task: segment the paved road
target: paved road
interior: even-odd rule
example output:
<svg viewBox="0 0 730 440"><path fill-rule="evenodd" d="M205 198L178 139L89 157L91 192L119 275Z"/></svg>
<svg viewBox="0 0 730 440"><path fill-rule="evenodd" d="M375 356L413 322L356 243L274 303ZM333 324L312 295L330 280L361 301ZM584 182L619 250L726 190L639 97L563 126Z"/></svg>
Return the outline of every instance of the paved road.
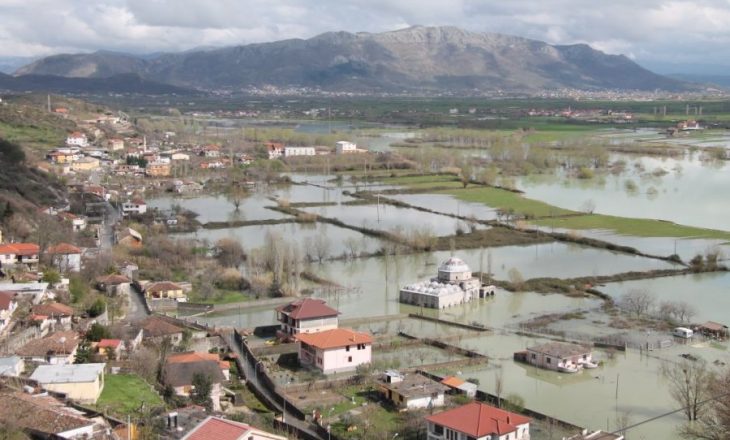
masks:
<svg viewBox="0 0 730 440"><path fill-rule="evenodd" d="M237 354L242 361L243 369L243 373L248 382L255 388L269 399L276 406L275 411L284 415L284 419L286 423L299 429L311 435L315 438L322 438L315 432L310 430L309 423L298 419L288 411L286 411L279 405L277 400L267 388L262 386L255 371L246 360L246 356L239 346L236 342L233 331L223 333L223 336L231 349Z"/></svg>

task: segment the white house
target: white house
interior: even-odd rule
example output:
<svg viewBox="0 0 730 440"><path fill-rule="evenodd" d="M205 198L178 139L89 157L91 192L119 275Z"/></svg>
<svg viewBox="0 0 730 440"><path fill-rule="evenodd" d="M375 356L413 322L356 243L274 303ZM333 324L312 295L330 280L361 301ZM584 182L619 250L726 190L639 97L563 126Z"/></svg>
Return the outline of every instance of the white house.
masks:
<svg viewBox="0 0 730 440"><path fill-rule="evenodd" d="M88 141L87 137L84 133L76 131L68 135L66 139L66 144L70 146L77 146L82 148L88 146Z"/></svg>
<svg viewBox="0 0 730 440"><path fill-rule="evenodd" d="M301 333L314 333L334 329L338 327L338 311L326 305L325 300L310 298L305 298L280 306L276 308L277 315L277 319L281 324L279 336L284 339L292 339Z"/></svg>
<svg viewBox="0 0 730 440"><path fill-rule="evenodd" d="M16 300L16 296L14 292L0 291L0 333L9 325L13 314L17 308L18 304Z"/></svg>
<svg viewBox="0 0 730 440"><path fill-rule="evenodd" d="M592 360L592 351L590 347L576 344L559 342L549 342L527 348L526 352L520 352L516 353L516 358L524 357L523 361L536 366L542 368L571 373L577 372L583 368L594 368L598 366Z"/></svg>
<svg viewBox="0 0 730 440"><path fill-rule="evenodd" d="M288 146L284 148L284 157L303 156L312 156L316 155L316 151L314 147L302 147Z"/></svg>
<svg viewBox="0 0 730 440"><path fill-rule="evenodd" d="M102 363L88 363L86 364L44 365L38 366L30 378L40 384L46 390L63 393L70 399L83 403L95 404L98 399L104 387L104 371L106 364Z"/></svg>
<svg viewBox="0 0 730 440"><path fill-rule="evenodd" d="M357 144L347 141L338 141L335 145L336 150L336 154L345 154L354 153L358 151Z"/></svg>
<svg viewBox="0 0 730 440"><path fill-rule="evenodd" d="M282 157L284 153L284 146L281 144L273 142L269 142L265 144L268 156L268 159L276 159Z"/></svg>
<svg viewBox="0 0 730 440"><path fill-rule="evenodd" d="M174 152L176 153L171 154L170 158L174 161L189 161L190 159L190 155L186 153L178 152Z"/></svg>
<svg viewBox="0 0 730 440"><path fill-rule="evenodd" d="M524 416L497 408L480 402L473 402L457 408L445 411L426 417L427 425L427 440L530 440L529 428L530 419Z"/></svg>
<svg viewBox="0 0 730 440"><path fill-rule="evenodd" d="M81 259L82 251L77 247L67 243L60 243L51 247L46 251L51 258L54 266L55 266L62 272L81 272Z"/></svg>
<svg viewBox="0 0 730 440"><path fill-rule="evenodd" d="M60 331L52 334L43 338L30 341L14 353L28 361L52 364L72 364L74 360L79 344L79 337L77 333L72 331Z"/></svg>
<svg viewBox="0 0 730 440"><path fill-rule="evenodd" d="M339 328L315 333L300 333L296 338L299 344L298 357L301 364L305 366L310 366L320 370L326 374L355 370L357 366L371 363L372 357L372 338L370 334L353 331L349 329Z"/></svg>
<svg viewBox="0 0 730 440"><path fill-rule="evenodd" d="M9 244L0 245L0 268L7 267L11 267L17 265L26 265L30 266L38 263L39 259L40 248L37 244L31 243L11 243Z"/></svg>
<svg viewBox="0 0 730 440"><path fill-rule="evenodd" d="M145 201L139 198L135 198L122 204L122 216L137 215L141 215L147 213L147 205Z"/></svg>

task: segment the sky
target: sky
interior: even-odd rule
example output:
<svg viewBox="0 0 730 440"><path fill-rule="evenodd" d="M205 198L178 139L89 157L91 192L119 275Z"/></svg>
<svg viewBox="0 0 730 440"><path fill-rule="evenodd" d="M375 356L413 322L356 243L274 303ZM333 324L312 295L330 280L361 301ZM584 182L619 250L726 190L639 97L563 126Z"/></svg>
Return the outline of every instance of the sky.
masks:
<svg viewBox="0 0 730 440"><path fill-rule="evenodd" d="M626 55L645 66L664 73L699 70L709 73L724 73L726 65L730 66L730 0L432 0L0 0L0 57L39 57L54 54L109 50L133 53L150 53L263 42L291 38L308 38L327 31L380 32L399 29L414 25L453 25L477 32L497 32L532 38L555 44L586 43L608 53Z"/></svg>

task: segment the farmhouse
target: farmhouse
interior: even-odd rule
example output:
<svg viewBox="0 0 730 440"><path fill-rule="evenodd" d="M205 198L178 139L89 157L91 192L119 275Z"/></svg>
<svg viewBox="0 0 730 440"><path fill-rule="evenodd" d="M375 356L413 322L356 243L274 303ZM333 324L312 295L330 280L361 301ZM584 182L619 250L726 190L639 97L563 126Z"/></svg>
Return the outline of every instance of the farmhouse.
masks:
<svg viewBox="0 0 730 440"><path fill-rule="evenodd" d="M104 371L106 364L102 363L91 363L87 364L45 365L38 366L29 379L36 381L46 390L63 393L69 398L77 401L81 403L86 403L95 404L104 387Z"/></svg>
<svg viewBox="0 0 730 440"><path fill-rule="evenodd" d="M58 268L62 272L79 272L81 269L81 257L82 251L77 247L67 243L60 243L50 247L47 251L52 260L54 266Z"/></svg>
<svg viewBox="0 0 730 440"><path fill-rule="evenodd" d="M473 402L462 406L426 417L427 425L427 440L464 440L468 439L483 440L530 440L529 429L530 419L524 416L497 408L480 402Z"/></svg>
<svg viewBox="0 0 730 440"><path fill-rule="evenodd" d="M338 328L338 311L326 305L324 300L309 298L304 298L285 305L281 306L276 309L277 315L277 320L281 323L281 327L279 331L279 336L285 339L292 339L301 333L313 333Z"/></svg>
<svg viewBox="0 0 730 440"><path fill-rule="evenodd" d="M392 402L396 407L404 409L432 408L444 406L445 402L445 394L447 387L426 377L419 374L413 374L403 375L395 371L389 370L384 373L383 377L379 379L378 384L379 392L386 399Z"/></svg>
<svg viewBox="0 0 730 440"><path fill-rule="evenodd" d="M399 299L402 303L440 309L468 302L477 298L483 298L494 294L495 286L483 286L477 278L473 277L469 266L462 260L456 257L451 257L439 266L437 277L430 280L407 285L400 290Z"/></svg>
<svg viewBox="0 0 730 440"><path fill-rule="evenodd" d="M373 338L368 334L358 332L348 329L338 328L315 333L301 333L296 337L299 344L298 357L301 364L305 366L310 366L320 370L326 374L355 370L357 366L371 363Z"/></svg>
<svg viewBox="0 0 730 440"><path fill-rule="evenodd" d="M526 351L516 353L515 358L536 366L542 368L563 372L574 373L584 368L594 368L598 365L592 362L592 350L588 347L576 344L557 342L550 342L544 344L528 347Z"/></svg>

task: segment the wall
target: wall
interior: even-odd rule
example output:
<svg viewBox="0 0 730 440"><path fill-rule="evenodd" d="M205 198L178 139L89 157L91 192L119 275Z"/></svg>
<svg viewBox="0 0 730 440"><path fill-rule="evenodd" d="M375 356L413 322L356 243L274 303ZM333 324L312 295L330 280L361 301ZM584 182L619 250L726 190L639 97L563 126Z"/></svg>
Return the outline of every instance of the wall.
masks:
<svg viewBox="0 0 730 440"><path fill-rule="evenodd" d="M98 377L94 382L76 383L47 384L43 385L43 388L53 391L66 394L69 399L77 400L81 403L95 403L101 393L103 386L103 373L101 378Z"/></svg>
<svg viewBox="0 0 730 440"><path fill-rule="evenodd" d="M364 349L358 350L356 345L350 346L350 352L344 348L334 349L325 351L323 357L323 362L325 369L322 371L326 374L345 371L354 371L358 365L371 363L372 355L371 345L367 344ZM348 357L352 357L352 361L348 361Z"/></svg>

